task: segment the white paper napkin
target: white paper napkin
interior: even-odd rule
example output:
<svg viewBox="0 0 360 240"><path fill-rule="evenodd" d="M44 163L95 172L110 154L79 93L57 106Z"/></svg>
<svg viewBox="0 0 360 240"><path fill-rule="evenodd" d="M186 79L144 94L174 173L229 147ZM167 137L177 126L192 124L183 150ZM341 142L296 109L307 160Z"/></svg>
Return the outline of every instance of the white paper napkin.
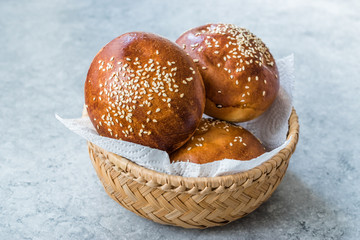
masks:
<svg viewBox="0 0 360 240"><path fill-rule="evenodd" d="M263 114L259 117L251 121L239 124L251 132L260 139L269 152L251 160L247 161L242 161L226 159L205 164L198 164L187 162L181 162L171 163L168 154L164 151L159 150L133 143L100 136L96 131L89 118L68 119L64 119L56 114L56 118L72 131L89 141L106 150L122 156L144 167L161 172L174 175L180 175L186 177L211 177L236 173L245 171L255 167L261 164L272 157L288 144L290 139L286 141L286 135L288 128L288 120L290 116L292 107L292 94L294 83L294 57L291 55L276 61L279 70L280 86L280 90L276 99L270 108Z"/></svg>

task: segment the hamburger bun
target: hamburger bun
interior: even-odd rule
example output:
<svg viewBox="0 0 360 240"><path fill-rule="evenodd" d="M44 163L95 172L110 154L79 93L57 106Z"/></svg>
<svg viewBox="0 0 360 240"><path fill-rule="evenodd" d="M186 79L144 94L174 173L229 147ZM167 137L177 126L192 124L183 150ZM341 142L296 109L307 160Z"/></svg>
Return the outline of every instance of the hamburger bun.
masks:
<svg viewBox="0 0 360 240"><path fill-rule="evenodd" d="M194 28L186 32L179 37L176 42L192 57L202 75L206 91L206 100L205 113L210 116L220 119L235 122L241 122L250 120L257 117L267 110L276 98L279 88L278 70L274 59L266 45L257 37L248 30L229 24L210 24Z"/></svg>
<svg viewBox="0 0 360 240"><path fill-rule="evenodd" d="M85 87L85 102L90 119L99 134L103 136L127 141L171 152L183 145L193 134L197 127L204 111L205 101L205 91L201 76L192 60L179 46L164 38L150 33L138 32L130 32L115 38L99 51L92 62L88 72Z"/></svg>
<svg viewBox="0 0 360 240"><path fill-rule="evenodd" d="M188 142L179 149L170 155L171 162L185 161L202 164L224 159L246 160L250 160L259 156L265 153L265 149L257 138L244 128L223 121L212 119L202 119L201 123L193 136Z"/></svg>

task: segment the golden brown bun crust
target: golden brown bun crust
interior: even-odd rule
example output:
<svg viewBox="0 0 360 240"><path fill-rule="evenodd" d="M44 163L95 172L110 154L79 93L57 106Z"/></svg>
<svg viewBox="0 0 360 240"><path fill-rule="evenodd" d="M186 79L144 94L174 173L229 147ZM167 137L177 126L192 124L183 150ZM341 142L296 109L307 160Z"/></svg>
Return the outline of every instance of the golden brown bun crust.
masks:
<svg viewBox="0 0 360 240"><path fill-rule="evenodd" d="M188 161L201 164L224 159L249 160L257 157L266 152L259 140L248 131L241 127L223 121L211 119L202 119L200 124L193 137L184 145L179 149L170 155L171 162L182 161Z"/></svg>
<svg viewBox="0 0 360 240"><path fill-rule="evenodd" d="M153 34L140 32L131 32L120 36L108 43L95 57L89 69L85 86L85 101L90 119L100 135L113 138L120 139L171 152L184 144L192 135L201 120L205 104L205 91L201 76L191 59L179 46L159 36Z"/></svg>
<svg viewBox="0 0 360 240"><path fill-rule="evenodd" d="M205 108L205 113L210 116L229 121L238 122L247 121L253 119L263 113L272 104L275 99L279 89L278 70L274 59L269 50L262 41L247 30L228 24L208 24L190 30L181 35L177 40L176 43L183 47L188 54L194 59L202 76L205 85L207 102Z"/></svg>

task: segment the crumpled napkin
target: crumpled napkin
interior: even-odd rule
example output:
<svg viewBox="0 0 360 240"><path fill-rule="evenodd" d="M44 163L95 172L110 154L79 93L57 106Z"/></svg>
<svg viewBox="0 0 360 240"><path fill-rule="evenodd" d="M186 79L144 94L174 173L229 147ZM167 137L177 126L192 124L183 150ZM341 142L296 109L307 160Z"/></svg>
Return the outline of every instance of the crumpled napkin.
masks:
<svg viewBox="0 0 360 240"><path fill-rule="evenodd" d="M187 162L181 162L171 163L168 154L164 151L159 150L133 143L100 136L96 131L89 118L65 119L56 114L55 117L69 129L87 140L108 151L122 156L144 167L160 172L187 177L212 177L237 173L249 170L261 164L276 154L290 142L290 139L286 140L286 136L288 128L288 120L291 114L294 83L294 56L291 55L276 61L279 70L280 88L279 93L276 99L269 109L263 114L257 118L248 122L239 124L250 131L261 140L268 152L258 157L248 161L241 161L230 159L226 159L205 164L198 164Z"/></svg>

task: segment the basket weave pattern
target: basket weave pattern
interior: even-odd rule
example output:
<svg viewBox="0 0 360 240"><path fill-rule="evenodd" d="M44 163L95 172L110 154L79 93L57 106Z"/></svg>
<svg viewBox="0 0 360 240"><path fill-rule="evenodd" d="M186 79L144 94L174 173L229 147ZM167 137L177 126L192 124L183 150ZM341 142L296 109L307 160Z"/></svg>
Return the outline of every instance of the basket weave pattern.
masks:
<svg viewBox="0 0 360 240"><path fill-rule="evenodd" d="M276 155L256 168L244 172L231 175L208 178L188 178L170 175L153 171L140 166L122 157L109 152L89 142L88 147L91 160L99 178L109 196L127 209L141 216L159 223L190 228L203 228L223 225L240 218L252 212L270 197L280 183L286 172L291 155L295 150L298 139L299 129L298 118L294 109L293 110L289 122L288 138L292 137L290 143Z"/></svg>

